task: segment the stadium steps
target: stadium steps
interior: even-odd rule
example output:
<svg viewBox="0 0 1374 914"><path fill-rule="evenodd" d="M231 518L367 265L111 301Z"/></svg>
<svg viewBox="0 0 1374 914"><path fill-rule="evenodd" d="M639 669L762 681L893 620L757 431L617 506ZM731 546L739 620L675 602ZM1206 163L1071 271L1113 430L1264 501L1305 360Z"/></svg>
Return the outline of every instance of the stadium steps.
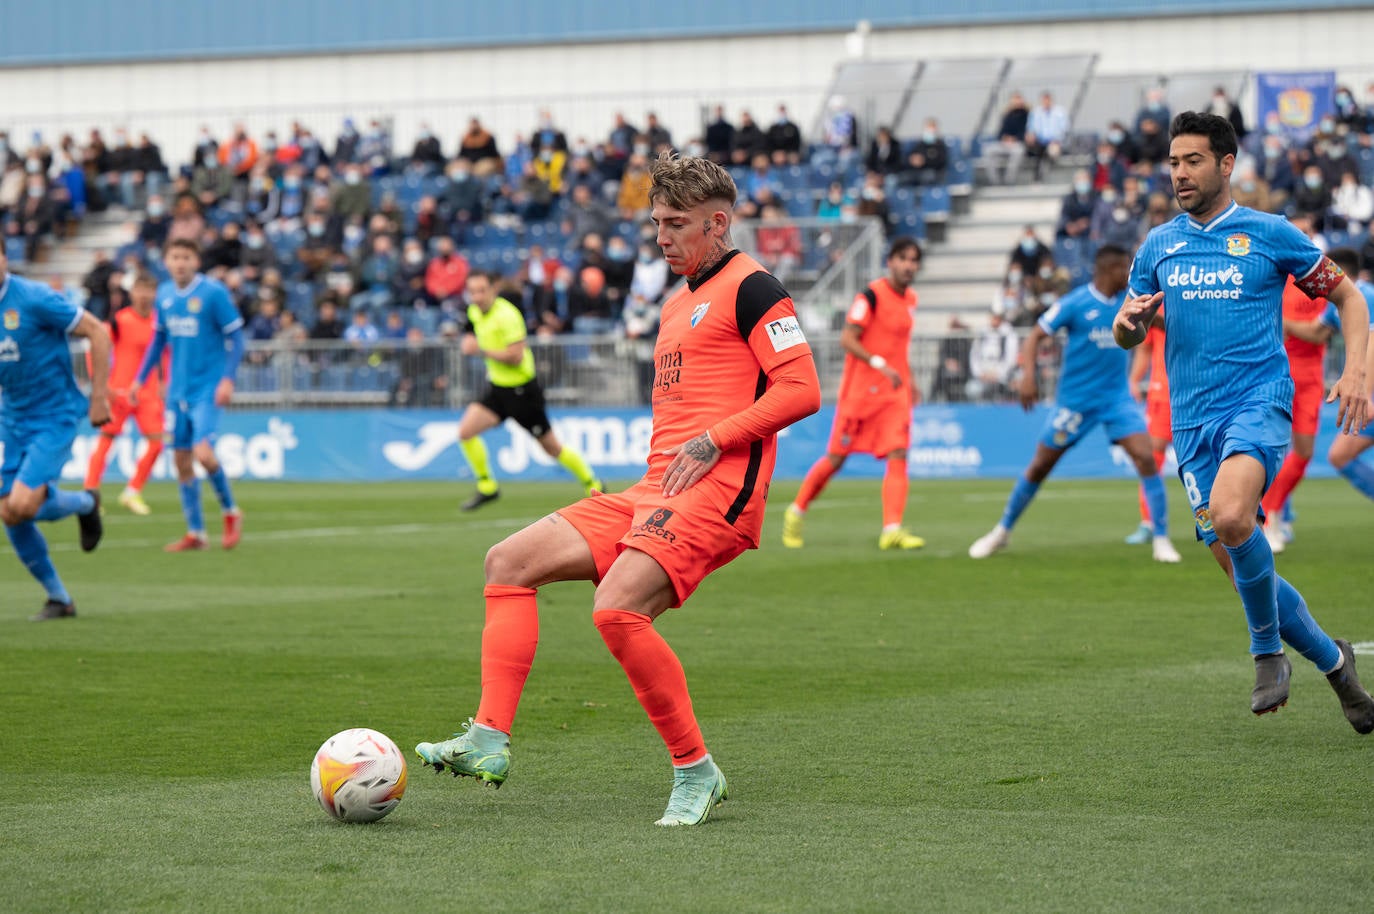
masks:
<svg viewBox="0 0 1374 914"><path fill-rule="evenodd" d="M982 325L1001 283L1008 258L1026 224L1034 225L1041 240L1052 246L1062 198L1068 192L1067 173L1054 175L1055 182L1004 187L980 187L972 193L968 212L951 221L945 242L930 247L917 285L922 316L935 322L926 326L941 326L954 314L972 326Z"/></svg>
<svg viewBox="0 0 1374 914"><path fill-rule="evenodd" d="M75 237L58 240L49 247L46 257L28 266L27 273L31 278L45 281L59 276L65 286L79 288L84 277L94 265L96 252L103 250L112 254L132 237L131 216L122 209L112 208L104 212L86 214Z"/></svg>

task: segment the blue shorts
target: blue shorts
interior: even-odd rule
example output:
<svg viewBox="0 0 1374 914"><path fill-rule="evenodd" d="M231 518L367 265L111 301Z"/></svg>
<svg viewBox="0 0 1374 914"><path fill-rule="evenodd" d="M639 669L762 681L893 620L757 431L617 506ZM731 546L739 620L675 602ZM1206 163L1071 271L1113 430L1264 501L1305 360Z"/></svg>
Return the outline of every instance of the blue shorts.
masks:
<svg viewBox="0 0 1374 914"><path fill-rule="evenodd" d="M1174 429L1174 447L1178 462L1178 472L1193 511L1197 538L1209 546L1218 540L1210 519L1210 492L1222 461L1236 454L1246 454L1261 462L1265 473L1264 490L1268 489L1278 471L1291 441L1291 414L1282 405L1266 402L1241 403L1234 411L1196 427ZM1262 507L1258 517L1264 518Z"/></svg>
<svg viewBox="0 0 1374 914"><path fill-rule="evenodd" d="M1071 448L1098 425L1102 425L1109 441L1115 443L1133 434L1145 434L1148 428L1142 407L1128 396L1123 399L1090 407L1082 410L1056 403L1046 421L1039 441L1047 447L1062 450Z"/></svg>
<svg viewBox="0 0 1374 914"><path fill-rule="evenodd" d="M170 405L174 420L173 429L172 446L174 450L189 450L196 444L203 442L214 443L222 410L212 400L195 402L175 401Z"/></svg>
<svg viewBox="0 0 1374 914"><path fill-rule="evenodd" d="M0 497L7 496L16 480L32 490L60 480L63 467L70 459L79 421L74 417L69 421L50 422L37 427L20 430L5 429L3 439L4 451L3 462L0 466Z"/></svg>

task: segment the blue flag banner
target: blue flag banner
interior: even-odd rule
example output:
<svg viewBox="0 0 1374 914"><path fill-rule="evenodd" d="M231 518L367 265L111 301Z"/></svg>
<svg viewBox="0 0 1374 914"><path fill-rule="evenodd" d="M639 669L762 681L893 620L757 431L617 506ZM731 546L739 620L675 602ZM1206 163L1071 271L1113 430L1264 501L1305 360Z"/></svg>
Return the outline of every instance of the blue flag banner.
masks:
<svg viewBox="0 0 1374 914"><path fill-rule="evenodd" d="M231 479L363 482L402 480L472 480L457 441L458 414L449 410L374 410L227 412L221 420L216 452ZM1010 405L921 406L914 410L909 458L909 475L916 479L963 478L1014 478L1024 472L1050 408L1042 405L1028 413ZM644 473L653 421L647 408L629 409L559 409L552 422L560 441L579 450L603 479L629 483ZM565 471L521 428L509 422L485 434L497 478L504 480L569 480ZM826 448L835 408L828 406L780 435L775 479L799 480ZM1067 453L1053 472L1056 478L1132 478L1135 474L1129 458L1098 432ZM144 443L135 433L120 436L111 450L106 481L124 481L132 474ZM92 430L77 437L62 478L72 483L82 479L99 434ZM1335 475L1323 458L1334 433L1334 407L1326 406L1323 413L1316 453L1307 475L1315 477ZM857 478L881 478L884 461L857 454L847 462L841 474ZM156 480L174 479L170 452L163 452L152 476Z"/></svg>
<svg viewBox="0 0 1374 914"><path fill-rule="evenodd" d="M1333 113L1336 81L1335 71L1315 71L1311 72L1264 72L1256 74L1257 100L1259 123L1264 124L1269 113L1276 112L1291 142L1304 144L1316 130L1319 120L1325 115Z"/></svg>

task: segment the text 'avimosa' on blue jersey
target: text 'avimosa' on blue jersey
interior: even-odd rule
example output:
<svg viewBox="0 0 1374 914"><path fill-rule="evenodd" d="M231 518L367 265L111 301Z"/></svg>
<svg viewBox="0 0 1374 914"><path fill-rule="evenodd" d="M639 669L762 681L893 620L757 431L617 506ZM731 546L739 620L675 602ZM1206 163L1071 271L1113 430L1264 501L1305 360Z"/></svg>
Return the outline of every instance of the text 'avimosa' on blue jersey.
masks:
<svg viewBox="0 0 1374 914"><path fill-rule="evenodd" d="M1243 400L1257 397L1290 410L1293 391L1282 331L1282 293L1289 274L1301 281L1319 267L1325 257L1312 241L1283 218L1233 204L1204 226L1184 213L1151 231L1137 253L1130 274L1131 296L1162 292L1166 334L1165 359L1169 382L1173 427L1193 428L1233 408Z"/></svg>
<svg viewBox="0 0 1374 914"><path fill-rule="evenodd" d="M1125 299L1125 291L1109 298L1089 282L1066 294L1038 320L1039 328L1052 335L1062 329L1067 335L1056 399L1057 403L1079 412L1090 412L1097 407L1113 404L1129 397L1128 373L1130 354L1118 346L1113 335L1112 324Z"/></svg>
<svg viewBox="0 0 1374 914"><path fill-rule="evenodd" d="M170 364L166 398L170 402L196 402L211 399L225 372L227 336L242 325L242 318L224 285L198 273L186 289L178 289L173 282L164 282L158 289L157 334L164 337L170 350Z"/></svg>
<svg viewBox="0 0 1374 914"><path fill-rule="evenodd" d="M8 274L0 274L0 427L70 422L72 414L86 410L87 402L76 383L67 335L80 321L85 311L45 285Z"/></svg>

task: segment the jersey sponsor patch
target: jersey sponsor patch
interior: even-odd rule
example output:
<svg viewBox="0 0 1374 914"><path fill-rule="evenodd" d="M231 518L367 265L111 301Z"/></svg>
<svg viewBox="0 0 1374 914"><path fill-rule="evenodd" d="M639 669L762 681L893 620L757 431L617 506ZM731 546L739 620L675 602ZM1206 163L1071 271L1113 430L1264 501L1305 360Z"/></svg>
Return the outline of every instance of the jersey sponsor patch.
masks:
<svg viewBox="0 0 1374 914"><path fill-rule="evenodd" d="M861 293L857 295L853 302L846 318L848 323L861 324L867 319L869 312L869 304L865 295Z"/></svg>
<svg viewBox="0 0 1374 914"><path fill-rule="evenodd" d="M780 352L797 345L806 344L805 338L796 316L788 316L769 322L766 326L766 330L775 352Z"/></svg>

